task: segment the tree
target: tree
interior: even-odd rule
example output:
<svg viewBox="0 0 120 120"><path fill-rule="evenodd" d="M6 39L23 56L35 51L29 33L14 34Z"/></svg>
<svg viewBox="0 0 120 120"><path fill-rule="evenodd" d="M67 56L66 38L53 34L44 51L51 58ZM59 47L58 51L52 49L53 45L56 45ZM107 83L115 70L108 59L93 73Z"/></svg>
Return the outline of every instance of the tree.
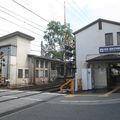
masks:
<svg viewBox="0 0 120 120"><path fill-rule="evenodd" d="M65 44L72 46L73 46L74 42L74 37L72 33L72 29L71 31L70 26L69 24L64 25L60 25L62 24L58 21L57 22L55 21L51 21L47 26L47 28L45 32L44 31L45 36L44 34L44 39L46 43L44 46L42 45L44 49L45 47L45 56L51 57L52 58L63 59L64 56Z"/></svg>

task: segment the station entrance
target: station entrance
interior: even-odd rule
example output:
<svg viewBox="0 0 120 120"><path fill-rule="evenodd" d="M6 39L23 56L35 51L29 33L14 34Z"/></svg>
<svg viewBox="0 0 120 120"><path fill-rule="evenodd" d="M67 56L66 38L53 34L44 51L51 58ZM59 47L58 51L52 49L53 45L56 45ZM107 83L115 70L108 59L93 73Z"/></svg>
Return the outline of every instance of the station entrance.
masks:
<svg viewBox="0 0 120 120"><path fill-rule="evenodd" d="M87 60L88 63L90 67L93 71L93 82L95 83L93 83L95 87L93 88L99 88L99 87L103 88L101 87L113 88L117 86L120 86L120 54L109 54L105 55L101 55L97 57L95 57L91 59Z"/></svg>
<svg viewBox="0 0 120 120"><path fill-rule="evenodd" d="M120 63L116 63L112 62L114 63L110 63L108 64L107 73L107 84L108 88L119 86L120 86Z"/></svg>

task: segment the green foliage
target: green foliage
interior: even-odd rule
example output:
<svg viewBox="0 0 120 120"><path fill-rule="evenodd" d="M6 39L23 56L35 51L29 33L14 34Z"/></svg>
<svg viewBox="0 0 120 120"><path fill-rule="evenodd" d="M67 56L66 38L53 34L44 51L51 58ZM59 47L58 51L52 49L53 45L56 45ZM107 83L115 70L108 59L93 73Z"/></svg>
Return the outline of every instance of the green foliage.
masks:
<svg viewBox="0 0 120 120"><path fill-rule="evenodd" d="M64 53L64 48L65 44L67 44L71 46L73 45L74 41L74 37L72 33L72 29L71 31L70 26L68 23L65 27L65 25L61 25L61 23L57 21L58 22L54 21L51 21L47 26L47 28L45 32L44 33L44 39L46 43L45 46L46 51L45 56L50 56L48 57L54 58L63 59Z"/></svg>

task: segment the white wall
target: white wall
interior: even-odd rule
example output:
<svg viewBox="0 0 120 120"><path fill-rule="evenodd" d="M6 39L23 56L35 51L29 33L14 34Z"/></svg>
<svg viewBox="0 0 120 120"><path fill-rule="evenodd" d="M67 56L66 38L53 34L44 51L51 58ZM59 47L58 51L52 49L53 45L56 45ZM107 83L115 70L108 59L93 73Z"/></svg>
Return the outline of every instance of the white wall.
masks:
<svg viewBox="0 0 120 120"><path fill-rule="evenodd" d="M9 63L10 61L9 65L10 69L9 68L10 72L10 85L12 85L16 84L16 78L17 74L16 69L16 56L10 56L10 60Z"/></svg>
<svg viewBox="0 0 120 120"><path fill-rule="evenodd" d="M114 45L117 45L117 32L120 32L120 26L107 23L102 22L102 30L99 30L98 27L98 23L95 24L82 31L77 34L76 35L76 59L78 78L79 80L81 77L82 73L81 69L86 67L86 63L85 61L89 58L91 58L99 55L99 47L104 47L105 45L105 33L111 33L112 31L113 35L113 39Z"/></svg>
<svg viewBox="0 0 120 120"><path fill-rule="evenodd" d="M9 45L15 45L16 47L17 43L17 37L16 36L8 39L0 40L0 46L11 44Z"/></svg>
<svg viewBox="0 0 120 120"><path fill-rule="evenodd" d="M25 78L25 74L24 73L25 73L25 69L28 69L28 56L27 56L30 52L30 41L20 37L17 37L17 61L16 59L17 63L17 70L16 68L17 74L17 79L16 84L21 84L19 83L24 84L28 83L28 78ZM18 78L18 69L23 69L23 74L23 78Z"/></svg>

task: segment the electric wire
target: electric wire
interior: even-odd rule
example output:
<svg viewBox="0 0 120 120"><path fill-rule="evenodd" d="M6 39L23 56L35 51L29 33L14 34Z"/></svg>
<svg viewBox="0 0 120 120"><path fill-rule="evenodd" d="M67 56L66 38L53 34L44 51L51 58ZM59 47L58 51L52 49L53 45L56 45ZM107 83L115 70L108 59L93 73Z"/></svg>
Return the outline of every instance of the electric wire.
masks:
<svg viewBox="0 0 120 120"><path fill-rule="evenodd" d="M25 9L38 17L45 21L49 23L49 21L39 15L33 11L31 10L19 3L14 0L12 0L13 2Z"/></svg>
<svg viewBox="0 0 120 120"><path fill-rule="evenodd" d="M20 19L4 11L0 9L0 11L14 18L15 19L16 19L23 22L24 23L30 26L43 32L44 32L44 31L28 23L24 21L23 21Z"/></svg>
<svg viewBox="0 0 120 120"><path fill-rule="evenodd" d="M40 27L44 29L47 29L41 25L38 24L22 16L6 8L0 5L1 8L15 15L16 16L17 16L27 21L31 22L31 23Z"/></svg>
<svg viewBox="0 0 120 120"><path fill-rule="evenodd" d="M43 37L43 35L37 33L27 28L20 25L9 20L5 18L0 16L0 18L10 23L20 27L29 31L35 34Z"/></svg>

